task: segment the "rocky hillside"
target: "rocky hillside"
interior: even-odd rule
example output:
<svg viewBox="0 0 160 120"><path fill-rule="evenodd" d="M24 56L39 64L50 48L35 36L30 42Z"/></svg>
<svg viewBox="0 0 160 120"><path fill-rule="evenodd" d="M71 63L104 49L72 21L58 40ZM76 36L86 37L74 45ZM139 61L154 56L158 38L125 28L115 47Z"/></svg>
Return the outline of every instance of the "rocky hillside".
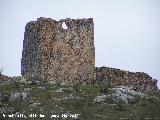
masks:
<svg viewBox="0 0 160 120"><path fill-rule="evenodd" d="M6 77L2 80L3 77L1 75L0 86L0 120L12 119L19 120L23 119L28 120L34 119L32 120L59 120L63 119L70 120L107 120L130 119L134 120L149 119L159 119L160 117L159 110L160 112L160 92L158 91L154 93L147 93L139 92L134 90L130 87L120 86L112 86L101 81L95 84L68 84L64 82L51 81L43 80L39 81L35 79L31 79L27 80L23 79L20 77L14 77L12 78Z"/></svg>

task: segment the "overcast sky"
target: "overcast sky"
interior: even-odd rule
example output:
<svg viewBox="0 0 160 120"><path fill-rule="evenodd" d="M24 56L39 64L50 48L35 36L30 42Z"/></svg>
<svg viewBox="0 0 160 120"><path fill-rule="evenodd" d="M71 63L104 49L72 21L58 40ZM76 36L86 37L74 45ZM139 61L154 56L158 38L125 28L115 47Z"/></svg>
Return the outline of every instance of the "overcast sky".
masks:
<svg viewBox="0 0 160 120"><path fill-rule="evenodd" d="M21 64L20 62L23 43L24 35L24 29L27 22L36 20L39 17L48 17L57 20L67 18L90 18L90 17L94 19L95 42L96 58L96 66L105 66L117 68L136 72L145 72L154 78L160 80L160 14L160 0L0 0L0 68L4 68L3 73L11 76L20 75L21 68ZM160 81L159 84L160 87Z"/></svg>

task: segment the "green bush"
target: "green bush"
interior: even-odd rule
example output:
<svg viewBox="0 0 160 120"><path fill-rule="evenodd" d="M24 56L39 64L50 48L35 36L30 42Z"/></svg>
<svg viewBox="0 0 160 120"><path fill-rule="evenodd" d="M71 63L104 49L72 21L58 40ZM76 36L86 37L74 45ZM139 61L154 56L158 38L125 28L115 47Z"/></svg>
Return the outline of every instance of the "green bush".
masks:
<svg viewBox="0 0 160 120"><path fill-rule="evenodd" d="M116 102L116 110L123 111L127 111L127 105L124 101L120 100Z"/></svg>
<svg viewBox="0 0 160 120"><path fill-rule="evenodd" d="M105 83L101 82L103 83L99 83L99 91L100 93L104 93L111 94L113 92L111 88L112 88L110 84Z"/></svg>
<svg viewBox="0 0 160 120"><path fill-rule="evenodd" d="M80 92L80 87L78 86L81 86L77 83L75 84L74 84L72 88L77 92Z"/></svg>
<svg viewBox="0 0 160 120"><path fill-rule="evenodd" d="M81 89L82 92L92 93L96 93L99 92L99 87L100 86L96 85L86 84L88 85L83 85L79 86L79 91Z"/></svg>

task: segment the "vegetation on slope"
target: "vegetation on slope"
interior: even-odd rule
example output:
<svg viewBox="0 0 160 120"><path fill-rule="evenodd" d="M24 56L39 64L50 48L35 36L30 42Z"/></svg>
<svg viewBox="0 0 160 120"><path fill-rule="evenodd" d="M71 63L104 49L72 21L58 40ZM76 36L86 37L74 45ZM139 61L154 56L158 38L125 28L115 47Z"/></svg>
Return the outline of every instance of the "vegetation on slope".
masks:
<svg viewBox="0 0 160 120"><path fill-rule="evenodd" d="M112 96L115 92L113 88L115 86L110 86L103 83L92 84L82 85L78 84L74 85L51 81L43 80L44 81L31 80L25 81L19 77L15 77L11 79L13 80L1 81L0 88L0 119L23 119L23 117L17 117L17 115L21 114L25 115L27 120L33 119L42 120L50 120L48 119L59 120L63 119L72 120L76 119L81 120L109 120L128 119L132 120L151 119L160 119L160 92L151 95L147 94L145 97L135 96L134 101L127 103L121 100L116 100L118 101L113 100L113 97L107 97L105 101L97 102L93 100L98 96L105 95ZM7 116L12 114L16 115L13 117L14 118L10 118ZM36 114L38 116L29 116L32 114ZM68 115L65 119L63 115ZM40 116L38 115L45 115L45 117Z"/></svg>

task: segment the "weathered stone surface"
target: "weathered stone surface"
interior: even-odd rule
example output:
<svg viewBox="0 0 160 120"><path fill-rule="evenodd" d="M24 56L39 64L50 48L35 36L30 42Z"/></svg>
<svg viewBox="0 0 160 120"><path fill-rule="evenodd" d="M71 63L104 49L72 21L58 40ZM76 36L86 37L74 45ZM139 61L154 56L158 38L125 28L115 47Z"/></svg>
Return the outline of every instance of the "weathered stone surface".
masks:
<svg viewBox="0 0 160 120"><path fill-rule="evenodd" d="M104 81L108 83L109 84L111 84L117 86L127 86L131 87L136 90L145 92L146 91L156 91L158 89L157 86L157 80L153 79L146 73L142 72L131 72L118 69L114 68L104 67L96 67L96 77L97 81Z"/></svg>
<svg viewBox="0 0 160 120"><path fill-rule="evenodd" d="M53 20L49 18L41 18L43 17L37 19L37 21L33 21L28 23L25 28L25 32L24 36L22 56L21 63L21 74L26 78L33 77L41 79L53 80L62 81L66 81L77 82L81 80L88 80L88 81L96 79L95 74L95 58L94 35L94 26L92 18L86 19L63 19L59 21ZM68 28L63 30L62 24L65 23Z"/></svg>
<svg viewBox="0 0 160 120"><path fill-rule="evenodd" d="M126 104L132 104L137 102L137 100L144 99L149 99L147 100L151 99L157 101L159 101L160 99L158 97L154 96L150 96L147 94L133 90L132 87L121 86L118 86L111 88L112 92L112 94L106 94L106 93L95 97L94 100L94 102L100 103L104 103L111 104L115 103L117 104L118 102L122 102Z"/></svg>
<svg viewBox="0 0 160 120"><path fill-rule="evenodd" d="M111 103L116 103L120 101L124 101L122 102L129 104L127 103L134 102L136 96L137 97L141 97L141 98L145 97L145 94L141 93L142 92L137 92L128 87L122 86L117 86L119 87L112 88L113 92L112 94L107 94L103 95L103 94L94 98L94 102L100 103L103 102L107 103L108 101L109 105Z"/></svg>
<svg viewBox="0 0 160 120"><path fill-rule="evenodd" d="M11 95L10 99L12 100L19 99L25 100L27 98L28 94L29 93L23 92L13 92L15 93L11 93L10 97Z"/></svg>

